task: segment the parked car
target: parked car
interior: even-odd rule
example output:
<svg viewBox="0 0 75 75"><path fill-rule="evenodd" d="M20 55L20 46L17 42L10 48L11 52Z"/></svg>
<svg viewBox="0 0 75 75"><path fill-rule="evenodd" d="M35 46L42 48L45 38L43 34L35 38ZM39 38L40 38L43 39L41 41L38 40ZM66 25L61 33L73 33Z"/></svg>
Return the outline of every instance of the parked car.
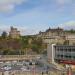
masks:
<svg viewBox="0 0 75 75"><path fill-rule="evenodd" d="M12 68L8 66L4 66L6 67L2 67L1 69L6 70L10 70Z"/></svg>

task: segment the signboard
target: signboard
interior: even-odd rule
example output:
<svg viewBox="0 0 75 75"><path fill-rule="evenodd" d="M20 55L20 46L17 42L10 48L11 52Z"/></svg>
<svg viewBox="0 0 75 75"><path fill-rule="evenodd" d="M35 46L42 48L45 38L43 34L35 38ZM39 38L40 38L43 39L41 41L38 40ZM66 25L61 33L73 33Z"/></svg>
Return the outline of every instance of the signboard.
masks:
<svg viewBox="0 0 75 75"><path fill-rule="evenodd" d="M69 60L60 60L59 63L68 64L70 64L75 65L75 61Z"/></svg>

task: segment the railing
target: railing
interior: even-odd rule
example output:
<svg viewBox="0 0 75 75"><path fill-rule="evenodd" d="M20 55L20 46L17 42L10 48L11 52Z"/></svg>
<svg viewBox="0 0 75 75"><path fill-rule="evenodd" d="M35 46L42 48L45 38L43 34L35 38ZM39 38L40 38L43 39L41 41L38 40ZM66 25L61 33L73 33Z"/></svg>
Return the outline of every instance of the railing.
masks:
<svg viewBox="0 0 75 75"><path fill-rule="evenodd" d="M22 71L17 70L13 71L9 72L10 71L4 72L0 72L0 75L7 75L5 74L10 75L67 75L67 74L66 70L64 73L62 70L62 72L58 70L46 71L48 72L40 71L36 71L35 69L35 73L32 71Z"/></svg>
<svg viewBox="0 0 75 75"><path fill-rule="evenodd" d="M38 57L40 57L40 55L1 55L0 58L0 60L21 60L30 59L34 59Z"/></svg>

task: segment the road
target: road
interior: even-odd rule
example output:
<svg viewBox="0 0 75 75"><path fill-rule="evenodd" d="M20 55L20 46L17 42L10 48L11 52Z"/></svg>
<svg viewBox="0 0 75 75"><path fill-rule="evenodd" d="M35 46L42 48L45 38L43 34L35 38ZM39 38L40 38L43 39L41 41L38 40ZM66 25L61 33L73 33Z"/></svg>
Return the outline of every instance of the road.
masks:
<svg viewBox="0 0 75 75"><path fill-rule="evenodd" d="M47 62L47 57L42 55L41 57L33 60L13 61L11 62L11 61L7 61L3 63L0 62L0 71L4 72L3 71L15 71L15 70L21 71L24 70L24 71L31 71L32 72L32 71L35 71L39 73L43 72L43 73L47 73L48 72L48 73L52 73L53 75L57 73L57 75L62 75L63 74L63 70L58 70L56 65L53 64L50 64ZM5 67L8 66L8 68L10 68L10 69L4 69ZM75 72L73 72L73 75L75 75ZM31 64L31 62L35 64ZM35 63L37 63L36 65ZM10 67L11 67L11 68Z"/></svg>

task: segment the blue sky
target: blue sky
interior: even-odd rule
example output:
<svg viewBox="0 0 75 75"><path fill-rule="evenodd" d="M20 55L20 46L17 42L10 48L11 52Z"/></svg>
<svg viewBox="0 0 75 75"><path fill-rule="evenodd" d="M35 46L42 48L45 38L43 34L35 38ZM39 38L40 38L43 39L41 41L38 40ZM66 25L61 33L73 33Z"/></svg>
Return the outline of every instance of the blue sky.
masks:
<svg viewBox="0 0 75 75"><path fill-rule="evenodd" d="M0 0L0 33L5 30L6 31L8 32L10 30L10 26L12 26L16 27L20 30L23 35L31 34L35 34L39 32L40 30L43 31L50 27L54 28L60 26L62 28L66 29L70 29L75 27L75 0Z"/></svg>

